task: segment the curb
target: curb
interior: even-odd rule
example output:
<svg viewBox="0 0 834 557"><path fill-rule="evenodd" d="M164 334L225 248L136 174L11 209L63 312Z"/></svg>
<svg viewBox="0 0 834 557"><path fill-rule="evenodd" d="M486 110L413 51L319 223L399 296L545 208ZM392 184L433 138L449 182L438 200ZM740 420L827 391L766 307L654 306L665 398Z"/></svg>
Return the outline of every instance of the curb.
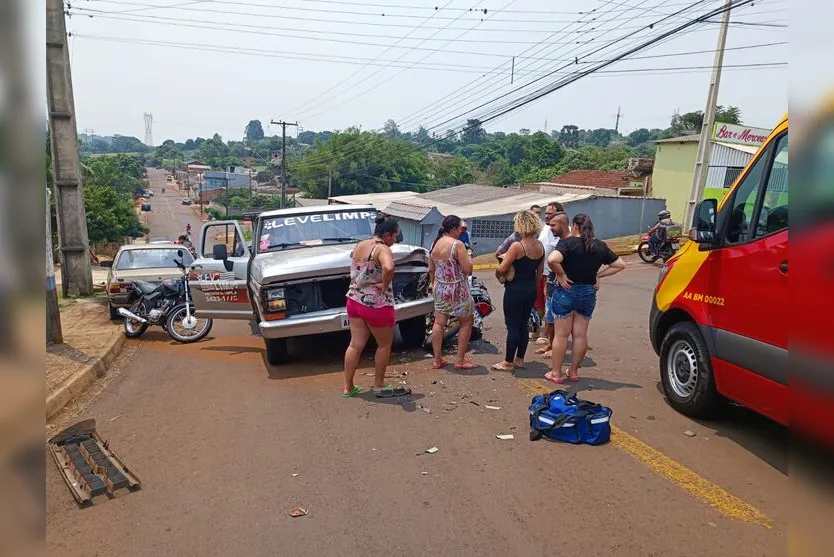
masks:
<svg viewBox="0 0 834 557"><path fill-rule="evenodd" d="M127 338L122 334L117 334L107 347L104 353L72 376L46 398L46 419L49 420L65 408L67 404L83 392L90 384L106 375L107 369L113 362L124 347Z"/></svg>

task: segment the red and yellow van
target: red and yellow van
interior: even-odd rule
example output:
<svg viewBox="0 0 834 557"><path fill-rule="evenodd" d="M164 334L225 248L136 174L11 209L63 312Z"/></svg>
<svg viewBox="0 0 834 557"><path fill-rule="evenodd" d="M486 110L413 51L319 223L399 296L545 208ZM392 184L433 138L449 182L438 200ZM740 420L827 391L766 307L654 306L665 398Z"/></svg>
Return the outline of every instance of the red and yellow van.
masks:
<svg viewBox="0 0 834 557"><path fill-rule="evenodd" d="M791 317L788 290L788 119L785 115L721 201L706 199L697 206L689 242L661 269L651 308L650 334L653 347L660 359L660 376L665 395L674 409L691 416L707 416L727 398L787 426L790 422L791 404L788 388L788 340Z"/></svg>

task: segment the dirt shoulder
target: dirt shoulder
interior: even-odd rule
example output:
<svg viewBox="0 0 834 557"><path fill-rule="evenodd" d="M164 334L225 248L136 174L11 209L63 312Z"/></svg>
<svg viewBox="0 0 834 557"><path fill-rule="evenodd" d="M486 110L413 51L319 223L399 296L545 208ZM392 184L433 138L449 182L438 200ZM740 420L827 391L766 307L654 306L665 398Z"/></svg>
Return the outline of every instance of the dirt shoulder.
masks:
<svg viewBox="0 0 834 557"><path fill-rule="evenodd" d="M46 392L47 398L74 376L103 356L117 336L122 334L119 325L109 319L106 297L95 297L86 299L61 301L61 321L64 340L64 344L47 346L46 355Z"/></svg>

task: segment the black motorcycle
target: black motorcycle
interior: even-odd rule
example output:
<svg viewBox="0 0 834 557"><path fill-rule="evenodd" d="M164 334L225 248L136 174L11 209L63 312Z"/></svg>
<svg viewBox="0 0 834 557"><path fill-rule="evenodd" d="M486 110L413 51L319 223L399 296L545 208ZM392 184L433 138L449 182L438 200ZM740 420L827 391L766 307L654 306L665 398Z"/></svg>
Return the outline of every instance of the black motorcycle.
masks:
<svg viewBox="0 0 834 557"><path fill-rule="evenodd" d="M188 275L186 268L180 259L174 261L183 274L180 279L167 279L159 284L138 280L133 281L133 290L140 295L130 309L118 308L118 313L125 317L124 329L127 338L139 338L151 324L163 327L172 338L181 343L190 343L198 341L205 337L211 330L213 323L212 319L200 319L195 316L195 308L190 297ZM177 251L181 259L183 255L182 250Z"/></svg>
<svg viewBox="0 0 834 557"><path fill-rule="evenodd" d="M649 240L652 235L657 233L647 233L642 236L637 250L640 258L647 263L653 263L660 259L664 262L668 261L680 248L680 236L677 229L672 229L671 233L667 233L667 237L655 252L649 249Z"/></svg>

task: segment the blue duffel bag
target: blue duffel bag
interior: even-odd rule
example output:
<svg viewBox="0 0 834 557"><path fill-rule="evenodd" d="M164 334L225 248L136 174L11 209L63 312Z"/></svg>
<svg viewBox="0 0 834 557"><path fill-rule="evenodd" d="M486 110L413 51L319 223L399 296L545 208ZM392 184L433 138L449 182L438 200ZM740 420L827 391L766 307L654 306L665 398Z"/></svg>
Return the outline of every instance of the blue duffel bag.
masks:
<svg viewBox="0 0 834 557"><path fill-rule="evenodd" d="M576 444L600 445L609 442L611 432L610 421L612 410L608 407L578 398L575 393L569 393L558 389L548 394L533 396L529 409L531 433L530 438L532 442L544 436L551 439Z"/></svg>

